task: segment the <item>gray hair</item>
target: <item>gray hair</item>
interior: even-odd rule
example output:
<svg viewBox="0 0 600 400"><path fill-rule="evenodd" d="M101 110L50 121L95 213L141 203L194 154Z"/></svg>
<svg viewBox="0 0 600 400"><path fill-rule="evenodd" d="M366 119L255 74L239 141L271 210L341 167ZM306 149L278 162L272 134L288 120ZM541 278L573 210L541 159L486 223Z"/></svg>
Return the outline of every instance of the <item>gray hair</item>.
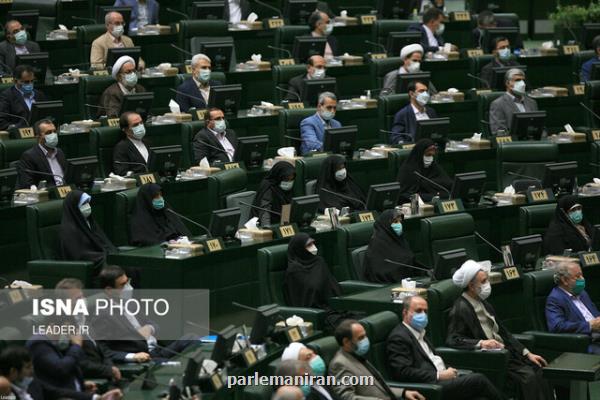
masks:
<svg viewBox="0 0 600 400"><path fill-rule="evenodd" d="M297 400L302 399L303 395L300 389L296 386L281 386L273 395L271 399L274 400Z"/></svg>
<svg viewBox="0 0 600 400"><path fill-rule="evenodd" d="M107 25L111 22L111 18L113 14L117 14L122 16L119 12L115 11L109 11L105 16L105 25Z"/></svg>
<svg viewBox="0 0 600 400"><path fill-rule="evenodd" d="M576 265L575 263L568 261L560 261L554 268L554 273L553 277L555 285L556 284L560 284L563 277L568 278L571 276L570 268L568 268L572 265Z"/></svg>
<svg viewBox="0 0 600 400"><path fill-rule="evenodd" d="M306 361L294 360L285 360L280 363L275 372L275 376L288 377L303 376L306 372L310 371L309 365Z"/></svg>
<svg viewBox="0 0 600 400"><path fill-rule="evenodd" d="M505 82L510 82L514 76L519 75L523 75L521 76L525 77L525 72L522 70L518 68L510 68L505 74Z"/></svg>
<svg viewBox="0 0 600 400"><path fill-rule="evenodd" d="M335 94L331 92L324 92L320 94L319 93L318 101L318 105L323 105L326 99L330 99L336 101L337 101L337 98Z"/></svg>
<svg viewBox="0 0 600 400"><path fill-rule="evenodd" d="M209 61L207 62L212 63L211 59L207 56L204 54L201 53L194 55L191 60L191 65L193 69L199 61L202 60Z"/></svg>

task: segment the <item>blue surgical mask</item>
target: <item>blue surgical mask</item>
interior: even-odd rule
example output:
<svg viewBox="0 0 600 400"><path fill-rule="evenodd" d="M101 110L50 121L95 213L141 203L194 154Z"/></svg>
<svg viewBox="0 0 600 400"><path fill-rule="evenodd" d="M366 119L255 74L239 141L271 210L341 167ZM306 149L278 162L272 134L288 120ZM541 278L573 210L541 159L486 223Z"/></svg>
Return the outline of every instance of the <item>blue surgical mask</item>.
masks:
<svg viewBox="0 0 600 400"><path fill-rule="evenodd" d="M365 338L356 343L354 353L359 356L364 357L368 352L370 347L370 343L368 337L365 337Z"/></svg>
<svg viewBox="0 0 600 400"><path fill-rule="evenodd" d="M23 93L28 95L33 93L34 89L34 84L32 83L26 83L21 85L21 90Z"/></svg>
<svg viewBox="0 0 600 400"><path fill-rule="evenodd" d="M81 213L85 219L89 218L91 215L92 210L90 205L89 203L85 203L79 207Z"/></svg>
<svg viewBox="0 0 600 400"><path fill-rule="evenodd" d="M58 144L58 136L56 132L52 132L54 133L47 134L44 136L45 144L47 147L52 148L56 148Z"/></svg>
<svg viewBox="0 0 600 400"><path fill-rule="evenodd" d="M28 377L25 377L15 383L16 385L22 389L28 389L29 385L32 383L33 379L32 375Z"/></svg>
<svg viewBox="0 0 600 400"><path fill-rule="evenodd" d="M16 44L21 46L25 44L27 41L27 34L25 30L21 30L14 35L15 41Z"/></svg>
<svg viewBox="0 0 600 400"><path fill-rule="evenodd" d="M413 316L410 322L411 327L418 331L422 331L423 330L427 327L428 323L428 317L427 313L423 312L419 313L417 313L413 314Z"/></svg>
<svg viewBox="0 0 600 400"><path fill-rule="evenodd" d="M125 86L129 87L133 87L137 84L138 78L137 73L135 72L131 72L129 73L124 75L124 82Z"/></svg>
<svg viewBox="0 0 600 400"><path fill-rule="evenodd" d="M575 224L579 224L581 223L583 219L583 215L582 210L577 210L569 212L569 217L571 221Z"/></svg>
<svg viewBox="0 0 600 400"><path fill-rule="evenodd" d="M317 79L322 79L325 77L326 73L326 72L325 68L315 68L313 74L312 73L312 78Z"/></svg>
<svg viewBox="0 0 600 400"><path fill-rule="evenodd" d="M165 202L163 197L159 197L152 200L152 205L154 209L159 210L163 209L165 205Z"/></svg>
<svg viewBox="0 0 600 400"><path fill-rule="evenodd" d="M209 69L201 69L198 74L197 77L198 80L204 82L206 82L210 80L211 76L211 70Z"/></svg>
<svg viewBox="0 0 600 400"><path fill-rule="evenodd" d="M326 367L324 362L322 358L318 355L317 355L311 359L309 363L309 365L314 375L319 376L323 376L325 375Z"/></svg>
<svg viewBox="0 0 600 400"><path fill-rule="evenodd" d="M111 32L112 34L115 38L119 38L123 35L124 31L124 26L122 25L118 25L114 26Z"/></svg>
<svg viewBox="0 0 600 400"><path fill-rule="evenodd" d="M300 388L305 398L309 396L311 391L311 386L307 384L304 384L300 386Z"/></svg>
<svg viewBox="0 0 600 400"><path fill-rule="evenodd" d="M225 132L226 128L226 121L223 119L219 120L216 120L214 126L214 130L219 133L221 133Z"/></svg>
<svg viewBox="0 0 600 400"><path fill-rule="evenodd" d="M394 231L397 236L401 236L403 232L403 227L402 223L392 223L391 226L392 230Z"/></svg>
<svg viewBox="0 0 600 400"><path fill-rule="evenodd" d="M416 101L422 106L424 106L429 103L430 97L429 93L425 91L425 92L418 93L416 97Z"/></svg>
<svg viewBox="0 0 600 400"><path fill-rule="evenodd" d="M580 278L578 279L577 279L574 287L573 287L572 291L574 295L578 295L582 293L585 288L585 280L584 278Z"/></svg>
<svg viewBox="0 0 600 400"><path fill-rule="evenodd" d="M332 119L335 115L335 113L331 111L325 110L324 110L320 112L320 114L323 120L328 121Z"/></svg>
<svg viewBox="0 0 600 400"><path fill-rule="evenodd" d="M140 124L135 126L131 128L132 130L133 137L138 140L142 140L144 138L145 134L145 127L144 125L140 123Z"/></svg>
<svg viewBox="0 0 600 400"><path fill-rule="evenodd" d="M511 55L510 48L505 48L498 50L499 59L503 60L506 60L510 58Z"/></svg>
<svg viewBox="0 0 600 400"><path fill-rule="evenodd" d="M279 185L282 190L287 191L291 190L293 188L294 182L295 181L281 181Z"/></svg>

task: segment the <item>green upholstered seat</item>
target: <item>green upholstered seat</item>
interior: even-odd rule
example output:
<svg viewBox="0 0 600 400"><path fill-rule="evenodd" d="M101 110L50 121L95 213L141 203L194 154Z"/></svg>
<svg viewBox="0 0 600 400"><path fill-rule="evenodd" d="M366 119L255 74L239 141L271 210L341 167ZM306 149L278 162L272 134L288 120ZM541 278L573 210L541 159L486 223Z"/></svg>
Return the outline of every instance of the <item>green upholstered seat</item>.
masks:
<svg viewBox="0 0 600 400"><path fill-rule="evenodd" d="M304 108L306 109L292 110L283 110L279 112L278 123L280 135L296 138L300 139L300 123L303 119L313 115L317 110L313 108ZM284 143L288 146L292 146L296 148L297 154L300 154L300 146L301 142L298 140L294 140L286 138L280 138L280 143Z"/></svg>
<svg viewBox="0 0 600 400"><path fill-rule="evenodd" d="M194 158L194 154L192 142L195 136L204 126L204 121L194 121L192 122L186 122L181 124L181 132L182 156L183 154L182 164L186 167L197 164Z"/></svg>
<svg viewBox="0 0 600 400"><path fill-rule="evenodd" d="M285 25L280 27L275 30L274 46L285 49L291 52L293 48L295 37L308 35L311 31L307 25ZM274 52L275 58L289 58L288 54L279 50L273 50ZM305 62L304 60L301 62Z"/></svg>
<svg viewBox="0 0 600 400"><path fill-rule="evenodd" d="M585 334L549 333L546 321L545 312L546 299L555 285L553 278L554 271L550 270L543 270L528 273L523 275L524 297L524 303L527 308L527 314L531 319L534 331L526 332L533 335L535 339L535 345L536 351L548 358L554 358L564 352L577 352L586 353L590 340L590 336Z"/></svg>
<svg viewBox="0 0 600 400"><path fill-rule="evenodd" d="M270 400L273 394L273 387L268 385L258 385L254 384L252 385L248 385L244 387L241 397L242 400Z"/></svg>
<svg viewBox="0 0 600 400"><path fill-rule="evenodd" d="M579 76L581 79L581 69L583 64L595 56L595 50L585 50L572 54L572 70L573 74ZM577 82L580 80L576 80Z"/></svg>
<svg viewBox="0 0 600 400"><path fill-rule="evenodd" d="M420 228L422 241L424 248L424 255L428 265L433 265L439 252L447 251L462 248L466 250L468 257L473 259L478 260L478 253L475 234L474 233L475 229L473 217L469 214L465 213L458 213L422 219Z"/></svg>
<svg viewBox="0 0 600 400"><path fill-rule="evenodd" d="M273 97L278 105L281 101L285 98L287 94L280 91L276 89L276 85L284 89L289 90L288 82L293 78L297 76L306 74L306 64L297 64L295 65L277 65L272 67L273 80L274 84L273 89ZM299 100L293 100L294 102Z"/></svg>
<svg viewBox="0 0 600 400"><path fill-rule="evenodd" d="M101 127L99 128L94 128L90 130L90 143L92 154L96 155L99 161L99 165L100 175L103 177L108 177L113 170L113 150L115 145L121 140L122 133L119 127Z"/></svg>
<svg viewBox="0 0 600 400"><path fill-rule="evenodd" d="M497 91L499 92L483 93L478 96L478 115L477 117L479 121L485 121L489 122L489 112L490 106L493 101L498 98L504 94L504 92ZM490 132L489 125L480 123L480 132Z"/></svg>
<svg viewBox="0 0 600 400"><path fill-rule="evenodd" d="M334 272L338 280L353 279L359 280L361 279L356 273L357 267L353 265L352 256L352 252L356 249L364 246L368 244L373 233L373 222L360 222L342 226L337 232L337 241L338 267Z"/></svg>
<svg viewBox="0 0 600 400"><path fill-rule="evenodd" d="M90 59L91 46L93 41L100 36L106 32L106 26L103 24L94 24L90 25L85 25L77 26L76 29L77 45L78 51L82 53L82 62L89 63ZM90 103L93 104L98 104L96 103Z"/></svg>
<svg viewBox="0 0 600 400"><path fill-rule="evenodd" d="M471 75L479 76L483 67L492 61L494 57L486 53L485 55L474 57L469 58L469 67ZM482 82L471 78L472 87L481 88L487 88Z"/></svg>
<svg viewBox="0 0 600 400"><path fill-rule="evenodd" d="M179 23L178 42L180 47L189 50L191 49L191 43L193 38L202 37L225 37L229 35L228 28L228 22L223 20L181 20ZM190 56L181 53L181 63Z"/></svg>
<svg viewBox="0 0 600 400"><path fill-rule="evenodd" d="M334 336L325 336L327 337L320 338L307 343L307 346L313 349L324 361L327 366L330 362L335 355L335 353L339 350L339 346Z"/></svg>
<svg viewBox="0 0 600 400"><path fill-rule="evenodd" d="M297 160L296 161L296 182L299 183L294 185L294 194L297 196L301 196L307 194L305 190L306 188L306 184L310 181L316 180L318 177L320 172L321 166L325 158L323 157L307 157Z"/></svg>
<svg viewBox="0 0 600 400"><path fill-rule="evenodd" d="M96 108L86 106L86 104L94 105L98 105L101 96L105 89L116 81L110 76L86 76L80 78L79 89L79 96L80 102L79 106L80 110L80 114L85 116L85 118L92 119L96 119L99 110ZM105 110L101 110L102 115L106 114Z"/></svg>
<svg viewBox="0 0 600 400"><path fill-rule="evenodd" d="M368 245L364 245L354 249L351 253L351 258L352 266L354 270L356 278L361 281L366 280L365 273L364 265L364 261L368 247Z"/></svg>
<svg viewBox="0 0 600 400"><path fill-rule="evenodd" d="M590 165L592 177L599 177L600 175L600 143L596 141L591 143L590 144L590 162L597 164L596 166L592 165Z"/></svg>
<svg viewBox="0 0 600 400"><path fill-rule="evenodd" d="M416 22L409 20L401 20L391 19L387 20L381 19L374 22L372 26L371 33L371 41L382 44L382 45L386 46L388 37L390 33L395 32L406 32L409 26ZM373 49L373 51L380 52L380 49ZM399 56L396 54L389 54L389 56Z"/></svg>
<svg viewBox="0 0 600 400"><path fill-rule="evenodd" d="M24 152L34 146L37 142L37 140L33 138L26 139L15 139L0 141L0 168L8 168L12 162L19 160L23 152Z"/></svg>
<svg viewBox="0 0 600 400"><path fill-rule="evenodd" d="M226 208L240 208L241 216L240 215L239 228L243 227L246 222L250 219L250 212L251 208L249 206L239 203L243 202L247 204L252 204L256 195L256 191L246 191L242 192L226 195Z"/></svg>
<svg viewBox="0 0 600 400"><path fill-rule="evenodd" d="M130 217L135 204L138 191L138 187L118 192L115 196L115 204L114 211L112 215L113 224L113 230L112 241L117 246L127 246L130 242Z"/></svg>
<svg viewBox="0 0 600 400"><path fill-rule="evenodd" d="M378 99L378 114L379 128L385 130L390 131L393 124L394 117L396 113L410 102L408 94L395 94L393 95L383 96ZM389 134L385 133L380 135L386 144L389 143Z"/></svg>
<svg viewBox="0 0 600 400"><path fill-rule="evenodd" d="M392 152L388 152L388 158L389 170L392 171L392 178L396 178L398 174L399 169L404 162L408 157L412 149L398 149Z"/></svg>
<svg viewBox="0 0 600 400"><path fill-rule="evenodd" d="M245 170L240 168L235 168L228 170L223 170L208 177L208 193L207 200L211 205L212 210L222 209L226 207L226 197L231 194L241 192L246 190L247 180L247 175Z"/></svg>
<svg viewBox="0 0 600 400"><path fill-rule="evenodd" d="M513 182L516 178L507 174L510 172L542 179L545 171L545 164L558 161L558 145L554 143L537 141L527 141L523 142L503 143L497 146L497 168L498 190L502 190Z"/></svg>
<svg viewBox="0 0 600 400"><path fill-rule="evenodd" d="M404 61L399 57L390 57L383 59L376 59L371 61L369 69L371 78L372 87L377 88L383 88L384 79L386 74L391 71L396 70L402 66Z"/></svg>
<svg viewBox="0 0 600 400"><path fill-rule="evenodd" d="M556 204L553 203L549 204L543 204L539 205L523 206L519 208L519 234L522 235L544 234L555 212Z"/></svg>
<svg viewBox="0 0 600 400"><path fill-rule="evenodd" d="M53 287L58 281L67 276L80 279L86 287L90 287L93 273L91 262L79 261L60 261L60 254L59 229L62 216L63 203L60 199L26 206L27 228L31 257L33 261L28 261L29 280L35 284L40 284L47 288Z"/></svg>
<svg viewBox="0 0 600 400"><path fill-rule="evenodd" d="M585 101L588 107L590 107L597 115L600 111L600 81L588 81L585 85ZM585 125L592 128L597 129L600 125L600 121L589 112L584 110L585 116Z"/></svg>

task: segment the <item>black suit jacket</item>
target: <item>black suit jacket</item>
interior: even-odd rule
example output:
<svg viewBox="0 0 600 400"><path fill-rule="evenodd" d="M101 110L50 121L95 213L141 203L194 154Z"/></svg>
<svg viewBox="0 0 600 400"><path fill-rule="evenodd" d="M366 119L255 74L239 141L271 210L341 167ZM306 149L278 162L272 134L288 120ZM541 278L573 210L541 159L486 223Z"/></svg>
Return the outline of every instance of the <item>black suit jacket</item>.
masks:
<svg viewBox="0 0 600 400"><path fill-rule="evenodd" d="M85 356L80 363L83 375L85 378L94 379L108 379L109 381L113 379L112 371L113 363L111 359L111 351L107 348L105 344L84 339L82 348L84 352Z"/></svg>
<svg viewBox="0 0 600 400"><path fill-rule="evenodd" d="M425 52L435 52L439 51L439 48L430 44L428 38L427 33L425 29L422 24L416 24L409 26L408 31L419 32L421 33L421 44ZM438 34L434 33L434 36L438 42L438 46L444 46L444 39Z"/></svg>
<svg viewBox="0 0 600 400"><path fill-rule="evenodd" d="M331 35L327 36L327 42L329 45L331 49L334 56L336 56L340 55L339 50L338 42L336 37Z"/></svg>
<svg viewBox="0 0 600 400"><path fill-rule="evenodd" d="M38 185L41 180L45 180L49 186L55 186L56 184L54 177L27 172L26 173L25 169L51 174L52 172L49 163L38 143L22 154L17 167L18 175L17 183L16 185L17 189L29 188L32 185ZM63 181L67 174L67 161L63 152L60 148L57 148L57 159L63 170Z"/></svg>
<svg viewBox="0 0 600 400"><path fill-rule="evenodd" d="M398 111L395 115L391 131L393 132L390 136L390 144L397 144L401 142L414 142L417 128L417 122L415 114L410 103ZM437 118L437 114L434 109L426 106L425 110L429 118Z"/></svg>
<svg viewBox="0 0 600 400"><path fill-rule="evenodd" d="M177 89L177 91L190 95L186 96L178 93L177 92L175 101L179 104L181 112L187 112L190 108L203 109L207 108L207 104L203 99L202 95L195 81L190 77L185 80ZM223 85L220 81L210 80L209 85L210 87Z"/></svg>
<svg viewBox="0 0 600 400"><path fill-rule="evenodd" d="M205 156L211 165L216 162L221 162L225 163L229 162L228 156L225 152L225 150L213 133L206 128L204 128L197 133L194 138L192 144L193 146L195 163L198 164ZM227 128L225 136L229 141L237 152L238 142L235 131ZM217 150L199 141L205 142L222 150L222 151ZM234 161L236 160L238 155L234 152Z"/></svg>
<svg viewBox="0 0 600 400"><path fill-rule="evenodd" d="M118 164L114 162L117 161L124 163L137 163L149 166L152 162L153 158L153 154L145 141L142 142L145 144L149 154L147 163L135 146L127 137L115 145L113 152L113 172L118 175L125 175L127 171L131 171L134 173L145 173L146 169L144 166L135 164Z"/></svg>
<svg viewBox="0 0 600 400"><path fill-rule="evenodd" d="M292 94L287 92L285 99L292 102L302 102L304 94L304 81L307 77L307 73L302 75L299 75L292 78L290 80L288 83L288 90L293 92L300 96L300 99Z"/></svg>
<svg viewBox="0 0 600 400"><path fill-rule="evenodd" d="M241 20L247 20L248 16L251 12L250 5L248 0L240 0L241 16ZM225 3L224 14L224 19L225 21L229 21L230 17L230 13L228 5L228 2Z"/></svg>
<svg viewBox="0 0 600 400"><path fill-rule="evenodd" d="M121 115L121 110L125 96L119 85L116 82L107 87L100 97L97 117L106 115L110 118L117 118ZM135 89L135 93L142 93L146 91L144 87L139 84L136 84Z"/></svg>
<svg viewBox="0 0 600 400"><path fill-rule="evenodd" d="M437 371L433 363L422 348L418 341L405 325L401 322L390 334L387 341L388 370L392 379L397 381L427 383L435 383L437 380ZM423 338L435 355L434 347L427 337Z"/></svg>
<svg viewBox="0 0 600 400"><path fill-rule="evenodd" d="M14 125L18 128L26 127L32 124L31 117L31 112L27 106L22 94L17 90L14 85L0 93L0 130L6 130L10 125ZM34 99L38 102L47 100L46 96L41 92L35 89L34 90ZM19 118L9 116L1 113L7 113L20 116L29 122L26 122Z"/></svg>
<svg viewBox="0 0 600 400"><path fill-rule="evenodd" d="M14 44L8 42L5 40L0 43L0 73L5 74L12 74L16 66L16 52ZM30 41L25 42L25 46L30 53L36 53L40 52L40 47L36 42Z"/></svg>
<svg viewBox="0 0 600 400"><path fill-rule="evenodd" d="M501 61L497 58L494 58L491 62L482 67L480 74L480 78L484 80L489 84L488 88L495 90L499 90L494 87L494 72L493 68L497 67L501 67L514 66L519 65L517 61L511 59L506 61Z"/></svg>

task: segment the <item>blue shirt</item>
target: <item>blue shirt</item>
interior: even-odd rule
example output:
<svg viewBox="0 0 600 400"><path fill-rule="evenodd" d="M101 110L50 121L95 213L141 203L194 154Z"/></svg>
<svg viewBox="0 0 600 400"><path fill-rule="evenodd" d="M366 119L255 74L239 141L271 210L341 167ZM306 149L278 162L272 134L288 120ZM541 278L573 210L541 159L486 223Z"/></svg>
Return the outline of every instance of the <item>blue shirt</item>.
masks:
<svg viewBox="0 0 600 400"><path fill-rule="evenodd" d="M592 65L598 63L600 63L600 57L596 56L585 62L582 66L580 76L582 81L585 82L589 81L591 77Z"/></svg>
<svg viewBox="0 0 600 400"><path fill-rule="evenodd" d="M15 85L16 90L22 95L25 102L29 110L31 110L33 102L34 104L35 102L35 90L28 96L25 95L23 91L20 90L18 86Z"/></svg>

